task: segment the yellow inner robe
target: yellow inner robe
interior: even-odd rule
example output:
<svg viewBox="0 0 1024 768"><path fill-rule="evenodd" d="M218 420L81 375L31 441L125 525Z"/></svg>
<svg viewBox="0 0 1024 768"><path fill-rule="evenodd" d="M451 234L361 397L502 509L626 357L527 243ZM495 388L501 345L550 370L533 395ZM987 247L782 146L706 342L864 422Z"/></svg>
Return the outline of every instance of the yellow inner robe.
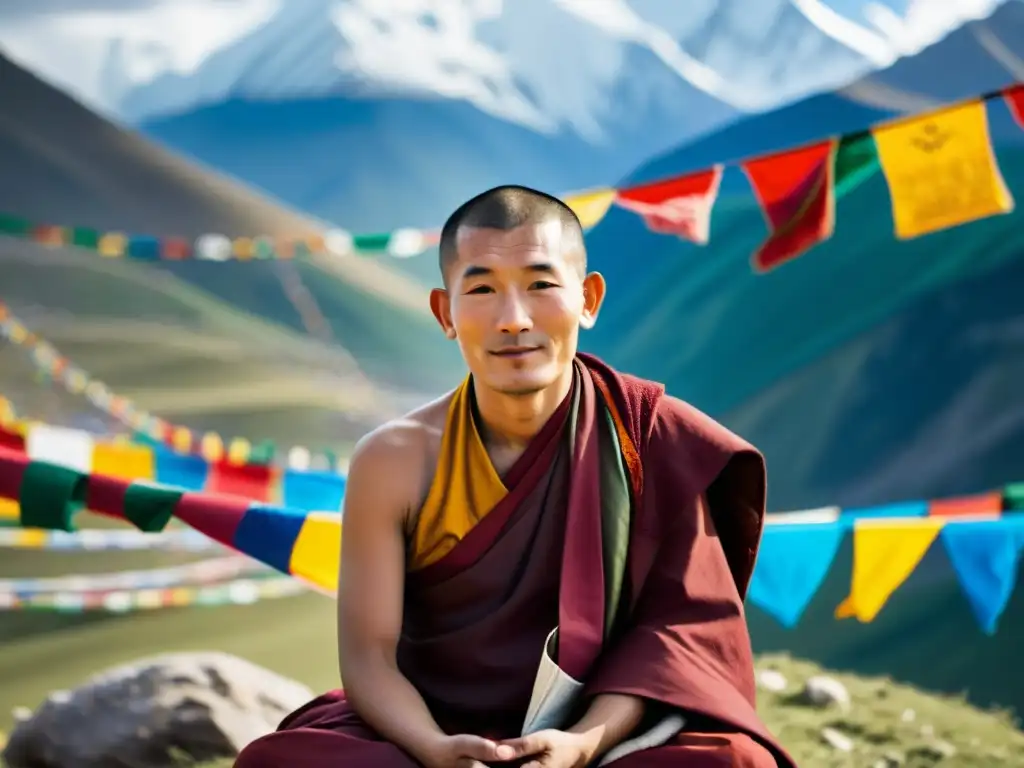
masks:
<svg viewBox="0 0 1024 768"><path fill-rule="evenodd" d="M504 498L508 490L492 464L474 420L470 380L468 376L454 393L449 406L436 469L427 497L421 509L411 537L408 557L410 570L418 570L438 561L450 552L472 528Z"/></svg>

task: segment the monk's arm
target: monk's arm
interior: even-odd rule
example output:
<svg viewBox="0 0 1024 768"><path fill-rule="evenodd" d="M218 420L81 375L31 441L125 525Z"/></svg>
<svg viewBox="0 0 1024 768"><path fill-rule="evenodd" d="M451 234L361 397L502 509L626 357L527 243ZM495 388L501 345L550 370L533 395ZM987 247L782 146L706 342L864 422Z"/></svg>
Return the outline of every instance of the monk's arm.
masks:
<svg viewBox="0 0 1024 768"><path fill-rule="evenodd" d="M630 736L640 723L644 713L645 705L643 700L634 696L614 694L604 694L595 696L584 715L568 732L585 736L590 748L590 760L604 754Z"/></svg>
<svg viewBox="0 0 1024 768"><path fill-rule="evenodd" d="M419 693L397 667L396 652L402 624L405 570L404 519L414 489L402 485L417 480L415 446L408 445L409 435L372 433L360 443L351 461L345 497L341 563L338 600L339 659L347 698L363 720L381 735L424 762L428 752L444 736Z"/></svg>

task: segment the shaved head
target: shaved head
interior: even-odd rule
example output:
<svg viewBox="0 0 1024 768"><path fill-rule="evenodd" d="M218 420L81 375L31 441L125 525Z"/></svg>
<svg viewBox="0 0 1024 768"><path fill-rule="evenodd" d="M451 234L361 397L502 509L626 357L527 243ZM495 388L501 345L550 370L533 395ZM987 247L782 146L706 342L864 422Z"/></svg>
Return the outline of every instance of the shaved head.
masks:
<svg viewBox="0 0 1024 768"><path fill-rule="evenodd" d="M581 223L571 208L559 199L537 190L515 185L504 185L485 191L460 206L448 219L442 228L439 247L439 264L444 284L448 285L448 271L458 258L458 237L462 229L490 229L506 232L525 226L545 225L556 222L560 225L562 254L576 266L582 279L586 273L586 255Z"/></svg>

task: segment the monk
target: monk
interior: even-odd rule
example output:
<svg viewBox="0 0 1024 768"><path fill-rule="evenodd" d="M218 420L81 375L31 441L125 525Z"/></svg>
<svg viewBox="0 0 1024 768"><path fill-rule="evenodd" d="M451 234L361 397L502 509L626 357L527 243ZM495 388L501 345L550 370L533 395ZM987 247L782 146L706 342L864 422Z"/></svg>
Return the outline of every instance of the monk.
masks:
<svg viewBox="0 0 1024 768"><path fill-rule="evenodd" d="M439 257L444 288L431 292L431 308L446 336L459 344L470 374L455 391L362 438L352 457L345 500L339 595L339 658L346 688L316 698L241 752L235 768L483 768L487 766L656 768L771 768L795 766L756 715L752 652L742 604L760 543L766 491L764 459L753 447L657 384L618 373L593 356L577 353L579 331L594 326L607 288L601 274L587 271L582 228L573 211L555 198L527 188L507 186L489 190L459 207L442 229Z"/></svg>

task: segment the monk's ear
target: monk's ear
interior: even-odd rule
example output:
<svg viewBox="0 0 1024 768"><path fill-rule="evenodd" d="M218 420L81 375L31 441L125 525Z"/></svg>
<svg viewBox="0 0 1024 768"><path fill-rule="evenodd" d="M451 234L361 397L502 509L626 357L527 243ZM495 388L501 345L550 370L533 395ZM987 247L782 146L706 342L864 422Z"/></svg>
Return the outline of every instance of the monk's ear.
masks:
<svg viewBox="0 0 1024 768"><path fill-rule="evenodd" d="M606 283L602 275L598 272L590 272L583 280L583 310L581 316L580 325L585 329L591 329L595 324L606 293Z"/></svg>
<svg viewBox="0 0 1024 768"><path fill-rule="evenodd" d="M435 317L448 339L456 339L456 334L451 318L450 298L447 291L443 289L435 288L430 292L430 307Z"/></svg>

